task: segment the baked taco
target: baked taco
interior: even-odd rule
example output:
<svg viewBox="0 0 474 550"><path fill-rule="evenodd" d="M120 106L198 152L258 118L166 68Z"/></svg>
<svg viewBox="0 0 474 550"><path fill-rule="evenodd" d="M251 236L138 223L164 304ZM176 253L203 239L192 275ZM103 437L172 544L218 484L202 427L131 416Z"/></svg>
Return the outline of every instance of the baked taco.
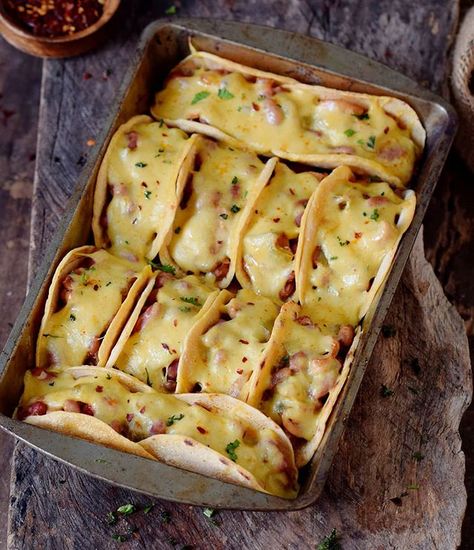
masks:
<svg viewBox="0 0 474 550"><path fill-rule="evenodd" d="M58 265L51 284L39 333L36 352L36 366L44 368L55 365L95 364L104 365L111 349L146 283L151 275L151 268L147 266L143 268L126 260L113 256L103 249L97 249L93 246L83 246L69 252Z"/></svg>
<svg viewBox="0 0 474 550"><path fill-rule="evenodd" d="M193 158L192 170L188 172L186 180L182 180L183 187L179 189L180 203L164 246L160 253L161 263L176 266L181 274L206 274L210 282L215 282L221 288L227 287L234 275L237 251L241 232L259 190L266 182L270 176L276 159L269 160L266 165L253 153L231 147L224 143L215 141L199 136L196 141L191 154Z"/></svg>
<svg viewBox="0 0 474 550"><path fill-rule="evenodd" d="M151 279L146 287L111 353L106 366L110 367L114 366L148 384L157 391L174 392L182 349L184 339L194 324L207 311L219 292L208 286L194 275L178 279L169 273L160 272Z"/></svg>
<svg viewBox="0 0 474 550"><path fill-rule="evenodd" d="M271 339L251 381L249 403L283 426L293 443L298 467L305 465L314 454L324 434L326 423L348 374L353 355L359 336L354 337L356 332L351 325L328 325L315 323L306 311L294 302L289 302L283 305L274 326Z"/></svg>
<svg viewBox="0 0 474 550"><path fill-rule="evenodd" d="M98 174L94 199L94 212L92 224L96 246L109 248L112 253L133 261L143 261L147 258L153 259L157 255L173 219L177 204L177 182L180 173L186 172L186 157L195 139L177 128L168 128L163 122L156 122L148 116L139 115L134 117L120 127L112 137Z"/></svg>
<svg viewBox="0 0 474 550"><path fill-rule="evenodd" d="M295 257L303 212L310 197L323 175L316 172L295 172L279 161L275 167L272 177L261 191L256 201L242 233L236 265L236 276L241 285L267 297L278 303L286 301L293 296L295 289Z"/></svg>
<svg viewBox="0 0 474 550"><path fill-rule="evenodd" d="M16 414L16 418L41 427L92 440L123 451L155 457L161 461L199 473L287 498L295 498L297 491L297 471L290 442L278 426L259 412L245 404L228 396L216 395L170 395L159 393L136 379L117 370L83 366L59 370L27 371L25 378L25 390Z"/></svg>
<svg viewBox="0 0 474 550"><path fill-rule="evenodd" d="M329 319L334 323L349 324L355 326L364 315L390 269L399 241L409 226L414 214L416 203L415 193L411 190L395 191L385 182L356 181L354 173L347 167L339 167L321 182L308 204L302 219L301 243L296 260L298 274L297 283L297 296L301 304L313 309L316 321L325 321Z"/></svg>
<svg viewBox="0 0 474 550"><path fill-rule="evenodd" d="M165 88L156 94L152 112L155 117L190 132L199 132L221 140L231 141L235 146L244 143L256 152L325 168L333 168L340 165L349 165L357 172L375 175L396 185L405 185L411 178L415 164L424 147L425 132L415 111L401 99L332 89L321 86L304 84L290 78L253 69L206 52L194 52L170 72Z"/></svg>

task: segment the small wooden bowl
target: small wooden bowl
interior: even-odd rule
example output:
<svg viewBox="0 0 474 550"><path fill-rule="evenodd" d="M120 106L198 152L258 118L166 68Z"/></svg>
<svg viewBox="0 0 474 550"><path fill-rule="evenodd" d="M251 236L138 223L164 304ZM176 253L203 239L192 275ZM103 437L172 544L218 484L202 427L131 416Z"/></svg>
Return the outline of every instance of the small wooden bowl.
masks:
<svg viewBox="0 0 474 550"><path fill-rule="evenodd" d="M0 31L3 36L11 45L26 53L39 57L61 58L75 56L94 48L100 44L106 36L105 27L117 10L120 4L120 0L106 0L104 7L102 16L92 25L83 30L73 34L54 38L36 36L26 31L6 12L4 2L0 0Z"/></svg>

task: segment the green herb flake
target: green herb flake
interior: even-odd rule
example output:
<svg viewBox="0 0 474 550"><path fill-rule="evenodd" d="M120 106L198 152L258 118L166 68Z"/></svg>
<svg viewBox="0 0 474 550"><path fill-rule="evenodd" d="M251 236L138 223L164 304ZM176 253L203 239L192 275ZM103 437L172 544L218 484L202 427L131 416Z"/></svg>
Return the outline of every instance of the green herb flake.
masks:
<svg viewBox="0 0 474 550"><path fill-rule="evenodd" d="M330 257L330 259L331 261L336 260L339 258L337 256L334 256Z"/></svg>
<svg viewBox="0 0 474 550"><path fill-rule="evenodd" d="M183 306L179 307L179 310L183 312L187 313L191 311L191 307L187 306Z"/></svg>
<svg viewBox="0 0 474 550"><path fill-rule="evenodd" d="M51 381L48 385L52 387L56 384L55 383L54 380L52 383Z"/></svg>
<svg viewBox="0 0 474 550"><path fill-rule="evenodd" d="M341 247L346 246L350 244L350 241L348 240L343 241L338 235L337 238L338 242Z"/></svg>
<svg viewBox="0 0 474 550"><path fill-rule="evenodd" d="M143 510L144 513L147 514L153 509L155 505L152 503L147 505L146 505Z"/></svg>
<svg viewBox="0 0 474 550"><path fill-rule="evenodd" d="M235 451L240 445L240 441L236 439L235 441L229 443L226 447L226 452L229 456L232 461L236 462L238 457Z"/></svg>
<svg viewBox="0 0 474 550"><path fill-rule="evenodd" d="M385 398L388 397L392 396L394 393L394 391L389 388L384 384L382 384L381 387L381 396Z"/></svg>
<svg viewBox="0 0 474 550"><path fill-rule="evenodd" d="M110 281L108 281L105 286L107 287L111 285L113 283Z"/></svg>
<svg viewBox="0 0 474 550"><path fill-rule="evenodd" d="M167 420L166 422L166 426L168 427L173 425L174 423L175 422L181 420L183 417L184 419L184 414L180 413L180 414L170 416Z"/></svg>
<svg viewBox="0 0 474 550"><path fill-rule="evenodd" d="M87 286L89 279L88 275L85 270L84 272L82 272L80 280L81 284L82 284L85 286Z"/></svg>
<svg viewBox="0 0 474 550"><path fill-rule="evenodd" d="M367 143L367 147L371 149L373 149L375 148L375 144L376 138L374 135L371 135L368 140Z"/></svg>
<svg viewBox="0 0 474 550"><path fill-rule="evenodd" d="M355 133L356 135L356 131L352 129L348 129L344 131L344 134L348 137L352 137Z"/></svg>
<svg viewBox="0 0 474 550"><path fill-rule="evenodd" d="M56 339L54 338L58 339L56 338L63 338L60 336L49 333L43 333L43 337L48 338L48 337L51 338Z"/></svg>
<svg viewBox="0 0 474 550"><path fill-rule="evenodd" d="M216 512L214 509L205 507L203 510L203 515L208 518L212 518L216 513Z"/></svg>
<svg viewBox="0 0 474 550"><path fill-rule="evenodd" d="M419 485L417 484L411 484L407 486L407 489L410 490L417 490L419 489Z"/></svg>
<svg viewBox="0 0 474 550"><path fill-rule="evenodd" d="M191 105L193 105L207 98L210 94L210 92L206 91L202 91L197 93L196 93L191 102Z"/></svg>
<svg viewBox="0 0 474 550"><path fill-rule="evenodd" d="M176 271L175 267L167 264L163 264L155 262L149 259L146 259L147 263L153 268L167 273L172 273L170 274L175 275Z"/></svg>
<svg viewBox="0 0 474 550"><path fill-rule="evenodd" d="M241 209L240 207L235 204L233 204L230 210L231 210L231 212L235 214L239 212Z"/></svg>
<svg viewBox="0 0 474 550"><path fill-rule="evenodd" d="M283 402L279 401L275 403L274 410L277 414L281 414L284 412L285 408L285 406Z"/></svg>
<svg viewBox="0 0 474 550"><path fill-rule="evenodd" d="M237 109L238 112L241 112L242 110L242 106L238 106Z"/></svg>
<svg viewBox="0 0 474 550"><path fill-rule="evenodd" d="M164 121L161 117L159 120L158 118L159 127L162 128L164 124Z"/></svg>
<svg viewBox="0 0 474 550"><path fill-rule="evenodd" d="M125 542L127 539L125 535L117 534L113 534L111 538L118 542Z"/></svg>
<svg viewBox="0 0 474 550"><path fill-rule="evenodd" d="M374 210L370 216L370 219L374 221L378 221L378 220L380 216L378 209L374 209Z"/></svg>
<svg viewBox="0 0 474 550"><path fill-rule="evenodd" d="M146 199L150 199L151 195L152 195L151 191L147 190L145 190L144 193L144 195Z"/></svg>
<svg viewBox="0 0 474 550"><path fill-rule="evenodd" d="M71 313L69 316L69 320L72 321L76 321L76 317L75 314Z"/></svg>
<svg viewBox="0 0 474 550"><path fill-rule="evenodd" d="M168 15L175 15L177 12L177 8L175 5L171 5L165 10L165 14Z"/></svg>
<svg viewBox="0 0 474 550"><path fill-rule="evenodd" d="M107 380L111 380L112 378L112 376L108 373L107 372L106 378Z"/></svg>
<svg viewBox="0 0 474 550"><path fill-rule="evenodd" d="M97 463L104 464L108 464L110 463L106 460L101 458L99 458L95 459L96 464ZM113 514L113 512L108 513L111 514Z"/></svg>
<svg viewBox="0 0 474 550"><path fill-rule="evenodd" d="M121 506L118 508L117 509L117 513L124 515L129 515L133 514L136 510L136 506L130 503Z"/></svg>
<svg viewBox="0 0 474 550"><path fill-rule="evenodd" d="M234 98L234 95L230 92L224 87L225 88L220 88L218 91L218 96L220 99L227 100Z"/></svg>
<svg viewBox="0 0 474 550"><path fill-rule="evenodd" d="M234 176L232 179L231 183L232 185L236 185L239 181L239 180L237 176Z"/></svg>
<svg viewBox="0 0 474 550"><path fill-rule="evenodd" d="M117 517L115 513L113 512L109 512L106 517L107 524L110 525L114 525L117 521Z"/></svg>
<svg viewBox="0 0 474 550"><path fill-rule="evenodd" d="M324 538L321 543L318 543L317 550L340 550L341 547L338 541L338 535L336 529L332 529L331 533Z"/></svg>
<svg viewBox="0 0 474 550"><path fill-rule="evenodd" d="M369 114L367 113L363 113L365 114L358 115L354 114L355 117L360 120L368 120L369 118Z"/></svg>
<svg viewBox="0 0 474 550"><path fill-rule="evenodd" d="M161 522L165 524L166 524L170 523L171 519L171 514L167 511L162 511L160 515Z"/></svg>
<svg viewBox="0 0 474 550"><path fill-rule="evenodd" d="M180 300L186 303L192 304L193 305L197 307L201 306L201 304L198 299L199 298L193 297L180 297Z"/></svg>
<svg viewBox="0 0 474 550"><path fill-rule="evenodd" d="M225 220L229 219L228 218L228 214L227 213L224 213L220 214L220 217Z"/></svg>
<svg viewBox="0 0 474 550"><path fill-rule="evenodd" d="M384 338L390 338L395 336L396 334L396 328L390 325L383 325L381 331Z"/></svg>
<svg viewBox="0 0 474 550"><path fill-rule="evenodd" d="M135 166L139 168L143 168L147 166L147 163L142 162L139 162L135 163Z"/></svg>
<svg viewBox="0 0 474 550"><path fill-rule="evenodd" d="M417 462L419 462L423 460L424 459L424 455L419 451L413 453L412 458Z"/></svg>

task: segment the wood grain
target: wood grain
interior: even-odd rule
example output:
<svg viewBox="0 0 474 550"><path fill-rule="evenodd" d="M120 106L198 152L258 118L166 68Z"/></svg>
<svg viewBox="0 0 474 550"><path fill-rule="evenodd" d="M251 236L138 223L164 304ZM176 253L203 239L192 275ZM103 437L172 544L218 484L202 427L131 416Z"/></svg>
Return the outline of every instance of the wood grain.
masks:
<svg viewBox="0 0 474 550"><path fill-rule="evenodd" d="M114 547L113 533L126 533L128 523L139 528L126 545L134 548L171 547L170 538L200 548L262 548L272 544L277 548L311 547L334 527L342 534L343 548L452 548L459 540L460 523L466 500L462 482L464 464L458 433L459 419L469 399L470 380L466 344L459 318L446 300L419 247L412 258L387 321L397 327L397 337L379 340L320 504L303 512L287 514L220 513L215 526L198 509L159 503L151 514L138 513L110 528L104 521L105 513L128 501L144 504L149 499L88 478L21 445L17 446L12 484L15 496L11 507L10 548L28 548L34 536L35 546L47 548L79 548ZM165 8L124 1L108 45L100 52L65 62L59 61L44 63L37 174L35 184L30 271L34 267L62 211L93 140L106 115L138 31ZM317 36L352 48L393 66L440 91L446 81L448 52L457 14L457 2L428 1L419 6L399 0L378 2L322 1L305 2L292 0L285 2L182 2L179 14L229 18L273 25ZM163 508L172 513L171 524L161 524L160 512ZM383 399L380 392L383 383L396 393ZM408 334L408 325L420 327L416 334ZM406 489L410 485L420 485L419 489Z"/></svg>

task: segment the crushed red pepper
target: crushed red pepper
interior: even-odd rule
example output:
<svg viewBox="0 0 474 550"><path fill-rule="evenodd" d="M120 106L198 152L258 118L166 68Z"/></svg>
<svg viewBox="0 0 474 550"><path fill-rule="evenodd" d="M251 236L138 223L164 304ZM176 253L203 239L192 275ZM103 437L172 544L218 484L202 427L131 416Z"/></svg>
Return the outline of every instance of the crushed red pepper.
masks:
<svg viewBox="0 0 474 550"><path fill-rule="evenodd" d="M37 36L50 37L55 37L71 35L85 29L93 24L102 16L105 0L27 0L6 0L6 8L11 17L18 21L28 31Z"/></svg>

